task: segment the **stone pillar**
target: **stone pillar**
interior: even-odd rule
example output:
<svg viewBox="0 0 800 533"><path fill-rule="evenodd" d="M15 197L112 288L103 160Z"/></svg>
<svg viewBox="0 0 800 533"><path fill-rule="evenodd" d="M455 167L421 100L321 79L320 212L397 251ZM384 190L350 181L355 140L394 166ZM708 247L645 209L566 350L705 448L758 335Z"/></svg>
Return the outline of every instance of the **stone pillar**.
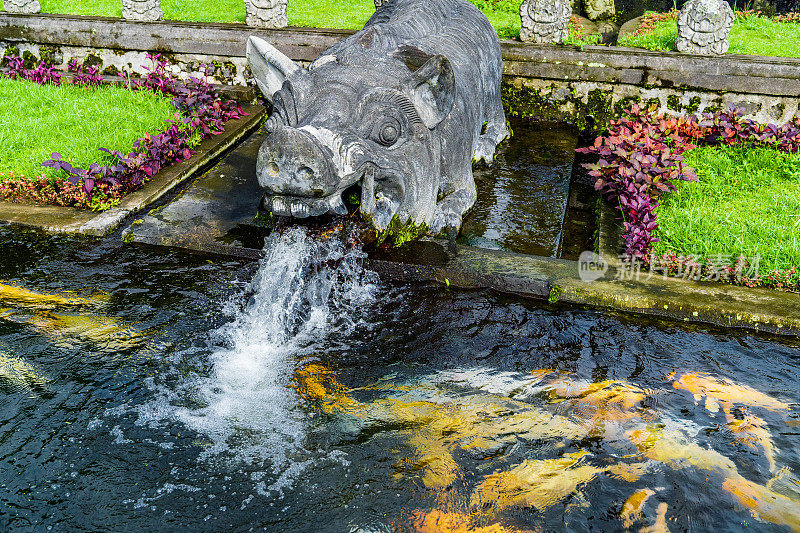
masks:
<svg viewBox="0 0 800 533"><path fill-rule="evenodd" d="M250 26L269 28L282 28L288 26L287 6L288 0L245 0L246 14L246 23Z"/></svg>
<svg viewBox="0 0 800 533"><path fill-rule="evenodd" d="M520 8L521 24L520 39L525 42L551 44L561 44L568 36L568 26L572 13L572 9L569 0L524 0Z"/></svg>
<svg viewBox="0 0 800 533"><path fill-rule="evenodd" d="M35 14L41 12L41 7L38 0L4 0L3 2L4 10L11 13Z"/></svg>
<svg viewBox="0 0 800 533"><path fill-rule="evenodd" d="M723 54L728 51L729 44L728 37L735 18L733 11L725 0L689 0L681 10L677 19L678 34L676 40L676 49L680 52L707 55Z"/></svg>
<svg viewBox="0 0 800 533"><path fill-rule="evenodd" d="M162 20L163 16L160 0L122 0L122 12L123 18L131 20L148 21Z"/></svg>

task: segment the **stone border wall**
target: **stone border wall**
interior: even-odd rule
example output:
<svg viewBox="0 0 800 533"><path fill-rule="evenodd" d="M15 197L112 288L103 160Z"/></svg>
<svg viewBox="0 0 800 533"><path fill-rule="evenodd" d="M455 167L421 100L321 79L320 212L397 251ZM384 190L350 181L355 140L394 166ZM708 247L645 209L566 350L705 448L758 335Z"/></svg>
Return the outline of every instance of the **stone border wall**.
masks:
<svg viewBox="0 0 800 533"><path fill-rule="evenodd" d="M750 115L763 122L785 122L798 115L798 96L800 92L800 59L732 55L706 57L614 47L583 47L535 45L503 41L505 68L504 99L509 113L545 120L565 121L581 127L603 124L632 103L656 104L662 111L676 113L713 111L731 103L744 107ZM73 58L90 65L97 65L107 76L123 69L141 72L149 52L161 53L174 73L182 75L199 74L201 65L211 65L216 82L233 85L245 85L249 74L245 58L245 43L249 35L259 35L297 61L310 62L329 46L353 32L348 31L302 28L269 30L237 24L207 24L184 22L136 22L113 18L0 13L0 52L15 52L24 56L30 64L45 60L63 67Z"/></svg>

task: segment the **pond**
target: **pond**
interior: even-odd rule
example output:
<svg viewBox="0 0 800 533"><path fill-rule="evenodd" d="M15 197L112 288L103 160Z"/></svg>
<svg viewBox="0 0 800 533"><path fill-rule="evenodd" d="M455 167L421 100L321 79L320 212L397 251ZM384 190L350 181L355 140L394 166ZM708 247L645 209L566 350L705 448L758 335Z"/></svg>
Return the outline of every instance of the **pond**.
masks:
<svg viewBox="0 0 800 533"><path fill-rule="evenodd" d="M93 530L465 531L468 526L493 531L620 529L653 526L673 530L781 531L800 528L800 435L800 344L794 341L631 318L590 310L550 307L482 292L450 291L438 286L397 286L362 269L358 250L345 250L336 239L312 242L300 228L268 238L266 259L257 264L120 244L118 235L100 243L47 237L28 231L0 228L5 253L0 261L0 338L2 526L15 529Z"/></svg>

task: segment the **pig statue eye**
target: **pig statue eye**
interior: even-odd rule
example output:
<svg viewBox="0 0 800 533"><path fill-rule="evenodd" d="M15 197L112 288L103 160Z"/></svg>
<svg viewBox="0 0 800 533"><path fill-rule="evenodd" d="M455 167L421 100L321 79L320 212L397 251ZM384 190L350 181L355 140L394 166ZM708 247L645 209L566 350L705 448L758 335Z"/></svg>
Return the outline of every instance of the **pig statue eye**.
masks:
<svg viewBox="0 0 800 533"><path fill-rule="evenodd" d="M389 147L395 144L399 139L401 132L401 126L398 120L388 117L379 122L373 130L372 140L386 147Z"/></svg>

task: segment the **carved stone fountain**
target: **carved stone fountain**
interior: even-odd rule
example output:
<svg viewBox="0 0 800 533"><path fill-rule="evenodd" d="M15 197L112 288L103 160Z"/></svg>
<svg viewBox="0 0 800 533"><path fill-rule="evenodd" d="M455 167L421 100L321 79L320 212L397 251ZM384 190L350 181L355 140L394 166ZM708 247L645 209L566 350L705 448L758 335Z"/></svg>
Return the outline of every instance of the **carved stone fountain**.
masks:
<svg viewBox="0 0 800 533"><path fill-rule="evenodd" d="M568 26L572 13L572 9L569 0L525 0L520 7L521 22L520 39L525 42L552 44L561 44L568 38Z"/></svg>
<svg viewBox="0 0 800 533"><path fill-rule="evenodd" d="M475 203L476 189L472 171L473 160L492 161L496 145L509 135L500 96L502 60L498 35L484 15L466 0L394 0L371 17L364 29L327 50L305 69L263 40L251 36L247 52L250 68L261 91L273 104L274 112L265 125L270 133L261 148L257 164L258 179L265 192L262 209L280 216L304 217L347 213L342 197L343 191L360 185L360 213L377 232L396 231L437 234L443 230L458 230L464 213Z"/></svg>
<svg viewBox="0 0 800 533"><path fill-rule="evenodd" d="M5 11L12 13L35 14L41 11L40 1L36 0L4 0L3 5Z"/></svg>

